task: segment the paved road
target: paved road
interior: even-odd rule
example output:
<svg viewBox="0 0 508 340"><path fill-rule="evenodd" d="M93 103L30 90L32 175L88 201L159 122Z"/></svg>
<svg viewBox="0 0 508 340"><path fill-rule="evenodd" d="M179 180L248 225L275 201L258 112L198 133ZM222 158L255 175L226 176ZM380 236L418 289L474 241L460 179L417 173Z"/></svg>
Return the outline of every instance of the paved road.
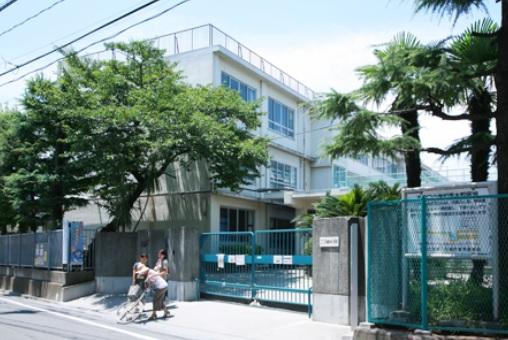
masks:
<svg viewBox="0 0 508 340"><path fill-rule="evenodd" d="M309 319L305 313L261 307L252 307L248 305L206 300L195 302L180 302L171 304L172 318L152 321L147 320L152 304L147 302L145 317L129 325L118 325L115 321L115 310L126 297L116 296L93 295L65 303L53 302L4 294L0 290L0 339L16 340L25 339L79 339L129 339L138 339L235 340L241 339L248 340L307 340L311 339L328 340L351 339L351 329L347 327L314 322Z"/></svg>
<svg viewBox="0 0 508 340"><path fill-rule="evenodd" d="M0 295L0 338L12 340L31 339L95 339L99 340L116 339L186 339L171 334L169 329L164 331L147 329L139 324L135 325L116 325L112 316L94 312L87 313L77 309L38 300L8 295Z"/></svg>

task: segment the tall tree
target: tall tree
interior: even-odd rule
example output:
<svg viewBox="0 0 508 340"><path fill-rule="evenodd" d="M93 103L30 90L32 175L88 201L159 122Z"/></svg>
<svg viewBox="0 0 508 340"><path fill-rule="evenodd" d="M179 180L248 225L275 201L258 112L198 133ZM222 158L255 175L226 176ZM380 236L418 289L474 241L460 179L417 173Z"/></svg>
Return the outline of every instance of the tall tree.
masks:
<svg viewBox="0 0 508 340"><path fill-rule="evenodd" d="M86 200L79 196L91 188L92 183L89 177L90 170L71 153L72 146L69 138L79 126L75 124L71 109L75 100L63 91L59 83L39 78L29 81L21 102L24 110L16 114L16 124L6 136L7 140L1 147L2 159L2 179L4 183L4 191L16 212L16 218L20 231L46 225L50 228L61 228L64 211L86 204Z"/></svg>
<svg viewBox="0 0 508 340"><path fill-rule="evenodd" d="M75 110L84 113L89 122L86 129L81 129L74 134L74 145L81 150L94 150L89 156L100 184L93 188L93 194L100 198L112 217L105 230L116 230L130 225L132 208L143 193L151 193L157 190L158 179L163 175L170 164L177 162L182 169L198 161L206 162L211 182L217 187L228 187L234 189L259 175L258 168L268 160L266 139L252 136L249 132L261 125L256 103L247 103L236 93L225 88L199 87L190 87L184 84L180 75L166 59L163 51L145 42L132 42L107 45L122 57L116 60L96 61L82 59L69 55L61 79L68 87L91 96L83 103L75 106Z"/></svg>
<svg viewBox="0 0 508 340"><path fill-rule="evenodd" d="M497 154L496 158L498 173L498 192L502 194L508 194L508 0L497 0L501 7L501 21L500 28L494 33L490 33L486 35L479 33L478 36L483 36L488 38L493 37L497 40L497 63L493 71L497 93L497 107L495 115L497 135L495 140ZM465 14L475 9L486 9L486 0L414 0L416 7L416 11L429 10L437 13L442 16L447 15L453 16L456 19ZM507 249L508 239L508 224L502 221L498 226L499 258L499 267L501 272L500 281L500 292L508 292L508 253ZM503 199L498 203L500 216L505 216L508 205ZM501 304L504 313L508 316L508 294L504 294Z"/></svg>

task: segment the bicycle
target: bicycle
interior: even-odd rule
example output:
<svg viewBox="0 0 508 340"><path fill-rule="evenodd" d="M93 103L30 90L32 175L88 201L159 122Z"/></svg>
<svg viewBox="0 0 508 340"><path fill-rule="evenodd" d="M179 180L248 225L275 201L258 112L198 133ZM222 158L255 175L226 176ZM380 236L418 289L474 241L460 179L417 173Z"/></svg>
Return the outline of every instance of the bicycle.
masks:
<svg viewBox="0 0 508 340"><path fill-rule="evenodd" d="M140 286L134 285L130 287L128 295L128 300L120 305L116 311L116 315L117 323L122 324L127 324L136 320L140 317L144 310L144 297L148 292L149 288L142 289ZM134 289L137 292L133 292Z"/></svg>

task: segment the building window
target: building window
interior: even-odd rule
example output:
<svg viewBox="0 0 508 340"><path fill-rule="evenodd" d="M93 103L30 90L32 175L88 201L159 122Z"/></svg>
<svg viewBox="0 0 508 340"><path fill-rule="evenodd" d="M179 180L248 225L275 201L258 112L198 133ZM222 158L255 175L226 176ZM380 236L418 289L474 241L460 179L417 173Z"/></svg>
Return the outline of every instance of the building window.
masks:
<svg viewBox="0 0 508 340"><path fill-rule="evenodd" d="M250 102L256 100L256 90L253 88L235 78L224 72L222 72L221 77L221 81L222 85L226 87L234 90L238 92L245 101Z"/></svg>
<svg viewBox="0 0 508 340"><path fill-rule="evenodd" d="M254 226L254 211L244 209L232 208L220 207L220 231L246 231L253 230Z"/></svg>
<svg viewBox="0 0 508 340"><path fill-rule="evenodd" d="M370 164L368 164L369 162L369 157L366 155L359 155L355 157L356 160L361 163L367 166Z"/></svg>
<svg viewBox="0 0 508 340"><path fill-rule="evenodd" d="M336 188L348 187L347 180L347 172L345 168L338 166L333 165L333 187Z"/></svg>
<svg viewBox="0 0 508 340"><path fill-rule="evenodd" d="M272 188L297 188L297 168L292 166L275 161L271 160L271 165L270 184Z"/></svg>
<svg viewBox="0 0 508 340"><path fill-rule="evenodd" d="M285 136L292 137L294 136L294 110L279 102L269 97L268 104L269 128L274 131Z"/></svg>

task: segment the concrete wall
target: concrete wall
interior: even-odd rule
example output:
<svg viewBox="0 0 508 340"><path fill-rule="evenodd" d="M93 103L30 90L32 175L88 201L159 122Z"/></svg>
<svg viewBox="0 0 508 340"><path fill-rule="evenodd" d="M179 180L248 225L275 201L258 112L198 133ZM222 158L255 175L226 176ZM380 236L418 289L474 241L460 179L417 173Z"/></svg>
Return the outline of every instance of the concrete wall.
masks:
<svg viewBox="0 0 508 340"><path fill-rule="evenodd" d="M198 229L191 227L182 227L169 228L168 233L168 260L170 266L168 280L168 294L171 299L183 301L194 300L199 299L199 272L200 254L199 243L200 233Z"/></svg>
<svg viewBox="0 0 508 340"><path fill-rule="evenodd" d="M25 294L37 297L40 297L57 301L67 301L95 293L94 272L72 272L52 271L30 268L0 267L0 289L14 292L18 294Z"/></svg>
<svg viewBox="0 0 508 340"><path fill-rule="evenodd" d="M97 292L106 294L119 293L126 293L132 279L132 267L138 256L137 239L137 233L131 232L126 233L97 233L95 241L95 264Z"/></svg>
<svg viewBox="0 0 508 340"><path fill-rule="evenodd" d="M355 218L340 217L332 218L315 219L313 227L313 320L346 325L350 325L352 321L353 308L358 308L359 321L365 320L364 299L365 294L364 255L365 230L363 219L359 220ZM358 227L358 243L356 247L358 261L356 269L351 267L351 226L354 222ZM352 269L358 273L358 297L357 304L353 304L351 285ZM321 237L339 237L339 247L320 247L320 241Z"/></svg>

